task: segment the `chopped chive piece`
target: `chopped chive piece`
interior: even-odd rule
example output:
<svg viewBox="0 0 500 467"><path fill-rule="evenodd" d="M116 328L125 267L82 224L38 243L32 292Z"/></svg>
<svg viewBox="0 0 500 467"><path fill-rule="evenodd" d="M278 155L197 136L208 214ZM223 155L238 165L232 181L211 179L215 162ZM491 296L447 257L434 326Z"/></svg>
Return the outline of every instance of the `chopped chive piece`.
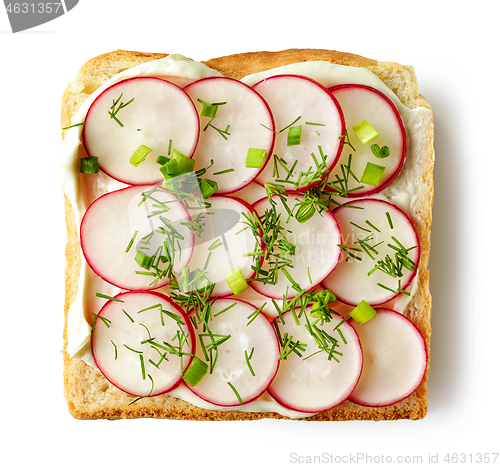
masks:
<svg viewBox="0 0 500 467"><path fill-rule="evenodd" d="M201 194L204 199L208 198L218 191L218 185L215 181L208 179L204 179L200 185Z"/></svg>
<svg viewBox="0 0 500 467"><path fill-rule="evenodd" d="M237 268L226 274L225 277L226 281L234 294L234 296L245 290L249 287L248 283L242 275L240 267Z"/></svg>
<svg viewBox="0 0 500 467"><path fill-rule="evenodd" d="M395 294L399 294L398 293L396 290L392 289L387 286L383 285L385 284L377 283L377 287L378 286Z"/></svg>
<svg viewBox="0 0 500 467"><path fill-rule="evenodd" d="M94 327L97 320L98 319L99 319L105 324L107 328L109 328L111 324L111 320L100 315L93 313L91 314L94 316L95 320Z"/></svg>
<svg viewBox="0 0 500 467"><path fill-rule="evenodd" d="M83 123L79 123L71 125L67 127L64 127L61 129L66 130L76 127L81 126L82 126L86 124L86 122L81 122Z"/></svg>
<svg viewBox="0 0 500 467"><path fill-rule="evenodd" d="M374 155L378 158L385 158L389 156L390 155L390 151L388 147L384 145L381 149L378 144L372 144L371 146L371 150Z"/></svg>
<svg viewBox="0 0 500 467"><path fill-rule="evenodd" d="M117 360L118 355L117 348L116 344L111 340L112 345L113 343L115 354L115 358L113 359Z"/></svg>
<svg viewBox="0 0 500 467"><path fill-rule="evenodd" d="M136 237L138 233L138 231L135 231L125 251L125 253L128 253L130 250Z"/></svg>
<svg viewBox="0 0 500 467"><path fill-rule="evenodd" d="M199 358L195 356L189 366L184 373L183 377L182 377L185 382L191 386L196 386L202 379L208 371L208 364Z"/></svg>
<svg viewBox="0 0 500 467"><path fill-rule="evenodd" d="M134 319L123 309L122 310L124 313L129 319L132 323L134 323Z"/></svg>
<svg viewBox="0 0 500 467"><path fill-rule="evenodd" d="M373 186L378 186L385 170L385 167L375 164L368 162L361 178L361 182Z"/></svg>
<svg viewBox="0 0 500 467"><path fill-rule="evenodd" d="M119 111L134 101L134 98L130 99L129 101L125 103L121 102L121 99L123 95L123 92L118 98L115 102L113 99L112 104L108 113L110 116L110 118L115 120L119 126L123 128L123 124L116 116Z"/></svg>
<svg viewBox="0 0 500 467"><path fill-rule="evenodd" d="M279 133L280 133L286 130L291 127L302 118L300 116L296 118L293 122L286 126L282 129L281 129Z"/></svg>
<svg viewBox="0 0 500 467"><path fill-rule="evenodd" d="M253 347L249 355L246 349L244 353L245 355L245 359L250 372L252 376L255 376L255 373L250 363L250 361L252 357L254 352L254 348Z"/></svg>
<svg viewBox="0 0 500 467"><path fill-rule="evenodd" d="M163 166L164 165L170 161L170 159L169 158L165 156L159 155L156 160L156 164L157 163Z"/></svg>
<svg viewBox="0 0 500 467"><path fill-rule="evenodd" d="M155 258L152 256L150 257L140 250L138 250L135 257L135 261L142 267L145 269L149 270L153 264Z"/></svg>
<svg viewBox="0 0 500 467"><path fill-rule="evenodd" d="M139 355L140 359L142 374L142 379L145 380L146 378L145 366L144 362L144 358L142 354L142 353Z"/></svg>
<svg viewBox="0 0 500 467"><path fill-rule="evenodd" d="M238 399L238 400L241 406L243 403L243 402L238 392L234 386L229 382L227 382L227 383L233 391Z"/></svg>
<svg viewBox="0 0 500 467"><path fill-rule="evenodd" d="M124 301L107 295L99 293L96 293L96 297L114 301L123 303Z"/></svg>
<svg viewBox="0 0 500 467"><path fill-rule="evenodd" d="M300 223L304 223L313 217L315 210L314 203L306 203L308 204L303 204L298 210L295 216L296 220Z"/></svg>
<svg viewBox="0 0 500 467"><path fill-rule="evenodd" d="M245 167L250 168L262 168L264 162L267 157L267 152L265 149L253 148L249 148L247 155Z"/></svg>
<svg viewBox="0 0 500 467"><path fill-rule="evenodd" d="M81 158L80 161L80 172L83 174L95 174L99 172L99 170L98 157L94 156L87 156L89 157Z"/></svg>
<svg viewBox="0 0 500 467"><path fill-rule="evenodd" d="M148 154L152 152L152 149L144 145L140 145L135 151L131 158L130 159L130 164L136 167L138 167L146 158Z"/></svg>
<svg viewBox="0 0 500 467"><path fill-rule="evenodd" d="M227 173L233 172L234 170L234 168L231 168L221 171L213 173L213 175L221 175Z"/></svg>
<svg viewBox="0 0 500 467"><path fill-rule="evenodd" d="M363 121L356 125L352 128L355 133L357 137L364 145L376 138L379 134L365 119Z"/></svg>
<svg viewBox="0 0 500 467"><path fill-rule="evenodd" d="M363 299L349 314L357 323L362 324L370 320L376 315L376 311Z"/></svg>
<svg viewBox="0 0 500 467"><path fill-rule="evenodd" d="M302 125L298 125L300 126L291 127L289 128L287 138L287 146L299 145L301 141L301 137Z"/></svg>

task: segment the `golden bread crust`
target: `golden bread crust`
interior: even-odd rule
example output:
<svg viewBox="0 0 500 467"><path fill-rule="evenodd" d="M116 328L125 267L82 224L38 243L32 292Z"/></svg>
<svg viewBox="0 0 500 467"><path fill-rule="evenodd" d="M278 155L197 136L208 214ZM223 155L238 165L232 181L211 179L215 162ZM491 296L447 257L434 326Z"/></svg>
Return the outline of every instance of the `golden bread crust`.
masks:
<svg viewBox="0 0 500 467"><path fill-rule="evenodd" d="M257 413L205 410L168 395L145 398L129 406L134 398L111 385L99 372L82 361L70 358L67 352L67 328L68 310L76 294L80 269L80 250L74 214L69 201L65 195L65 206L67 233L66 257L67 261L65 273L66 282L64 344L64 392L70 413L77 419L102 419L139 418L143 417L200 420L255 420L265 418L287 418L275 413ZM229 77L240 79L247 75L293 63L321 60L344 65L367 68L375 74L396 94L403 104L410 108L430 107L424 97L419 94L417 82L413 68L389 62L380 62L352 54L328 50L308 49L292 49L278 52L257 52L232 55L211 59L203 63ZM433 120L423 130L426 156L415 169L418 182L418 203L414 208L416 215L412 218L420 240L421 254L418 278L419 288L405 313L421 331L426 341L428 353L430 348L431 327L430 323L431 299L429 288L429 274L427 268L430 250L430 231L434 190L432 177L434 161L433 136ZM65 89L62 100L61 123L62 128L71 125L71 118L89 95L109 78L124 70L142 63L168 56L161 53L144 53L119 50L92 58L81 68L73 82ZM424 380L414 393L405 399L389 407L364 407L347 400L335 408L301 420L370 420L421 419L427 414L427 369Z"/></svg>

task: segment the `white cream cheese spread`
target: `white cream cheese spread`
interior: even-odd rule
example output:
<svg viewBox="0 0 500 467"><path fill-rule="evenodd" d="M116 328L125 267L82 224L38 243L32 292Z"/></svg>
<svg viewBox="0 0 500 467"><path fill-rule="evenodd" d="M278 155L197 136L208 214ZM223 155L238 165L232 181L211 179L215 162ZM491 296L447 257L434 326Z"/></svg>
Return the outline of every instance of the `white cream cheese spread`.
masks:
<svg viewBox="0 0 500 467"><path fill-rule="evenodd" d="M363 68L345 66L323 62L304 62L273 69L244 77L241 81L251 86L265 78L275 75L286 74L306 76L328 88L339 84L361 84L373 87L388 97L396 106L403 120L407 134L407 153L405 165L401 173L391 185L374 197L388 200L408 214L414 223L420 221L414 210L418 191L411 176L411 168L422 158L423 144L417 140L418 129L432 118L431 110L424 108L409 109L401 103L397 97L375 74ZM69 129L62 144L59 158L61 186L73 207L78 231L80 222L86 209L93 200L103 194L126 186L102 173L90 176L82 176L78 169L78 161L85 153L82 141L82 126L76 126ZM96 291L112 296L121 290L107 283L95 275L87 265L82 253L80 274L77 295L69 310L67 327L68 341L67 351L70 357L82 360L96 369L90 346L91 327L88 322L93 312L97 313L103 301L95 298ZM201 78L222 75L218 72L178 54L172 54L163 59L147 62L113 76L93 93L82 105L71 121L72 125L83 123L90 105L102 91L118 81L138 76L154 76L170 81L182 87ZM277 403L266 393L254 401L237 407L221 407L213 405L197 397L182 384L168 393L202 408L220 410L236 410L254 412L276 412L291 418L303 418L311 415L290 410ZM406 309L418 287L418 272L409 289L410 296L402 294L386 305L401 313ZM248 301L263 304L262 296L249 289L237 297ZM239 194L246 195L250 203L257 199L251 192L260 188L254 183ZM158 290L168 292L168 286Z"/></svg>

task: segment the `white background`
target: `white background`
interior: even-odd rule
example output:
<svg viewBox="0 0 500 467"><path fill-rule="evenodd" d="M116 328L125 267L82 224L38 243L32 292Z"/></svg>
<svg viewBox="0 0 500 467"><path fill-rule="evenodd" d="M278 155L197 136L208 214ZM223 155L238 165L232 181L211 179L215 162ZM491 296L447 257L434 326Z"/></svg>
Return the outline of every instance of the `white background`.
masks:
<svg viewBox="0 0 500 467"><path fill-rule="evenodd" d="M499 404L499 306L498 187L500 183L498 65L499 34L494 1L477 0L469 4L422 0L415 2L379 0L287 2L262 0L245 3L218 0L185 2L144 0L140 2L83 0L65 16L25 32L12 35L5 11L0 7L0 139L2 279L1 284L1 422L0 459L12 465L37 465L45 460L54 466L103 464L168 466L181 462L188 465L288 465L294 460L306 462L305 456L368 454L376 464L391 456L421 456L426 464L430 454L463 453L499 452L498 432ZM78 422L69 415L63 395L62 378L63 279L65 232L62 192L59 187L57 159L60 142L59 112L62 92L84 62L97 55L116 49L171 53L178 52L198 60L245 51L293 48L326 48L356 53L367 57L413 65L422 91L435 113L435 198L430 269L433 301L429 412L423 421L322 423L277 421L243 422L196 422L153 420Z"/></svg>

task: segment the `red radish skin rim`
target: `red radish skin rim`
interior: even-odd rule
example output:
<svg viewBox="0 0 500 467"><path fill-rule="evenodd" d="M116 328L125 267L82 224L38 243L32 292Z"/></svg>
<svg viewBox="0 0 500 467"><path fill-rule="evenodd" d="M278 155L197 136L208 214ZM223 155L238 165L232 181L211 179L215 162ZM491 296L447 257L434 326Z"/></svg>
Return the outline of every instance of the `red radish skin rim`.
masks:
<svg viewBox="0 0 500 467"><path fill-rule="evenodd" d="M142 76L138 77L135 77L119 81L106 89L93 101L88 110L86 116L87 117L98 100L116 86L125 82L129 82L135 80L142 80L146 79L151 80L158 80L169 85L175 86L185 93L184 89L173 83L157 77L151 77ZM109 173L107 170L100 165L98 169L113 179L126 184L134 186L147 185L153 185L163 181L163 176L158 169L159 175L158 179L154 180L149 183L145 184L142 181L139 185L129 180L119 178ZM196 144L194 144L193 150L190 155L184 154L191 159L196 149L199 139L200 131L199 118L198 121L198 129L196 139ZM86 152L90 157L92 154L87 151L87 149L85 125L83 125L82 136L82 141ZM191 99L187 96L196 114L197 116L197 111L195 106Z"/></svg>
<svg viewBox="0 0 500 467"><path fill-rule="evenodd" d="M332 99L337 109L340 119L342 131L341 135L345 135L346 131L345 120L341 106L333 94L325 87L316 81L305 76L289 74L291 75L277 75L266 78L253 85L252 88L266 81L276 78L287 76L299 78L310 81L324 90ZM319 181L311 183L312 184L294 190L294 192L300 192L308 190L318 185L327 178L339 160L343 149L343 144L345 140L345 136L343 136L339 141L339 145L336 156L331 164L326 169L326 173ZM256 179L254 181L263 187L264 187L264 183L262 183ZM262 168L263 170L267 164L264 164Z"/></svg>
<svg viewBox="0 0 500 467"><path fill-rule="evenodd" d="M351 206L358 203L375 202L385 203L403 214L414 233L416 242L417 259L416 258L414 271L409 275L406 281L402 284L401 289L404 290L409 286L417 274L421 253L420 241L415 228L410 220L403 210L395 205L383 200L375 199L362 199L347 203ZM370 303L371 307L379 306L389 302L401 294L402 293L395 294L391 295L389 299L379 302ZM344 304L357 307L358 303L354 303L342 298L338 292L334 292L338 301ZM334 209L331 213L335 213L338 209L352 209L343 205ZM329 289L323 282L326 278L321 283L322 287Z"/></svg>
<svg viewBox="0 0 500 467"><path fill-rule="evenodd" d="M184 383L189 390L198 397L208 403L221 407L233 407L237 408L256 400L260 397L267 391L270 385L274 379L279 369L280 360L278 357L277 361L276 370L273 375L269 382L267 387L266 387L256 396L243 401L243 404L236 405L224 404L216 404L205 397L203 397L196 391L196 387L194 387L185 382ZM276 339L276 344L278 348L278 354L280 353L279 348L279 341L275 330L271 323L266 316L260 313L259 315L266 320L271 328ZM242 303L246 305L250 305L257 310L257 307L245 301L233 298L230 298L230 300ZM191 311L188 316L191 316L195 311ZM196 349L195 350L193 353L195 353Z"/></svg>
<svg viewBox="0 0 500 467"><path fill-rule="evenodd" d="M403 400L415 392L422 383L426 374L429 363L429 353L427 347L426 341L422 333L418 327L410 320L400 313L394 310L386 308L377 308L376 311L377 313L382 312L382 313L387 312L395 313L410 323L416 330L422 338L423 347L425 355L425 359L426 363L424 367L422 372L422 376L418 384L410 391L405 395L399 399L395 401L390 404L368 404L356 399L357 398L352 397L352 392L349 398L349 400L359 405L367 407L387 407L395 404Z"/></svg>
<svg viewBox="0 0 500 467"><path fill-rule="evenodd" d="M276 137L276 133L274 117L270 108L266 100L256 91L250 86L238 80L226 77L215 77L209 77L203 78L187 85L183 88L184 90L188 88L198 82L203 81L217 79L223 79L227 80L236 81L240 83L245 86L256 94L261 100L265 105L269 113L271 119L272 125L272 142L266 158L262 165L260 169L256 174L246 185L239 187L226 191L217 191L216 195L221 195L233 193L239 191L253 182L257 182L256 178L257 178L264 169L269 161L274 148ZM199 134L198 139L199 141ZM200 135L200 129L199 132Z"/></svg>
<svg viewBox="0 0 500 467"><path fill-rule="evenodd" d="M339 254L334 266L332 268L325 276L323 279L319 280L316 284L308 285L307 290L312 290L316 286L320 285L325 288L322 283L335 269L339 263L343 251L339 248ZM282 295L278 295L274 296L264 294L259 288L259 281L252 281L249 285L257 292L262 295L269 298L275 299L281 299L284 297ZM333 220L340 235L341 240L342 238L342 233L336 219L331 211L325 210L322 213L322 215L330 215ZM257 215L258 215L257 209L254 207L259 203L266 201L269 198L263 197L258 200L253 204L253 208ZM296 297L295 292L292 288L288 297L287 295L288 300ZM302 196L300 192L297 191L293 192L286 192L291 196L298 194ZM260 265L262 266L264 260L261 256ZM252 278L256 277L256 271L255 274ZM298 291L296 294L298 295ZM263 244L263 238L262 241Z"/></svg>
<svg viewBox="0 0 500 467"><path fill-rule="evenodd" d="M106 196L110 196L118 193L122 191L137 188L150 188L152 185L133 185L113 191L104 194L92 202L90 206L87 209L83 217L80 225L83 225L84 221L94 204L102 198ZM87 263L95 274L106 282L116 287L123 288L120 284L116 284L107 279L97 271L92 261L90 261L85 252L83 234L81 227L80 230L80 239L81 249ZM168 277L161 280L153 287L147 288L132 289L126 288L132 292L146 292L161 288L169 283ZM195 242L193 234L193 243L191 246L191 254L188 261L190 261ZM185 212L187 217L189 217L189 213L181 203L179 204ZM173 196L176 196L167 191L165 191Z"/></svg>
<svg viewBox="0 0 500 467"><path fill-rule="evenodd" d="M346 400L348 400L356 387L358 383L361 376L364 361L364 357L360 340L357 332L351 324L347 321L342 325L348 325L352 330L357 340L357 343L361 350L361 362L359 374L350 392L347 393L346 397L333 405L327 407L319 410L309 411L305 410L301 410L288 404L280 399L280 397L273 393L271 387L269 386L267 391L271 397L284 407L290 410L293 410L297 412L314 414L324 412L333 408L339 405ZM288 311L283 314L284 317L287 313L291 313ZM280 316L274 319L279 320Z"/></svg>
<svg viewBox="0 0 500 467"><path fill-rule="evenodd" d="M371 91L380 96L389 104L395 114L401 131L402 139L402 156L400 156L400 161L399 165L391 177L382 184L367 191L363 191L362 193L356 192L347 193L346 198L356 198L360 196L366 196L380 192L389 186L397 177L400 173L406 160L407 150L407 139L406 130L400 114L396 106L389 98L379 91L369 86L358 84L344 84L342 85L334 86L328 89L332 93L337 90L348 88L362 88ZM340 145L341 150L343 149L344 145ZM345 133L345 127L344 129L344 135ZM345 137L342 141L344 142Z"/></svg>
<svg viewBox="0 0 500 467"><path fill-rule="evenodd" d="M129 292L122 292L116 295L114 298L122 300L122 297L133 294L145 294L154 295L163 300L166 301L176 309L181 315L188 330L191 343L190 347L194 355L196 348L196 343L193 337L194 335L192 326L190 320L184 311L167 296L157 292L151 291L131 291ZM132 394L124 390L117 384L113 381L109 380L101 369L98 359L97 360L94 353L93 338L93 334L91 334L91 344L92 356L96 365L103 376L112 384L122 391L135 397L144 397L137 394ZM153 391L151 395L145 397L152 397L167 393L168 392L173 390L178 387L182 380L182 373L178 380L170 387L157 393ZM114 302L112 300L108 300L103 306L99 312L98 315L108 306ZM192 356L187 355L188 359L186 364L184 365L184 369L188 368L193 358Z"/></svg>

